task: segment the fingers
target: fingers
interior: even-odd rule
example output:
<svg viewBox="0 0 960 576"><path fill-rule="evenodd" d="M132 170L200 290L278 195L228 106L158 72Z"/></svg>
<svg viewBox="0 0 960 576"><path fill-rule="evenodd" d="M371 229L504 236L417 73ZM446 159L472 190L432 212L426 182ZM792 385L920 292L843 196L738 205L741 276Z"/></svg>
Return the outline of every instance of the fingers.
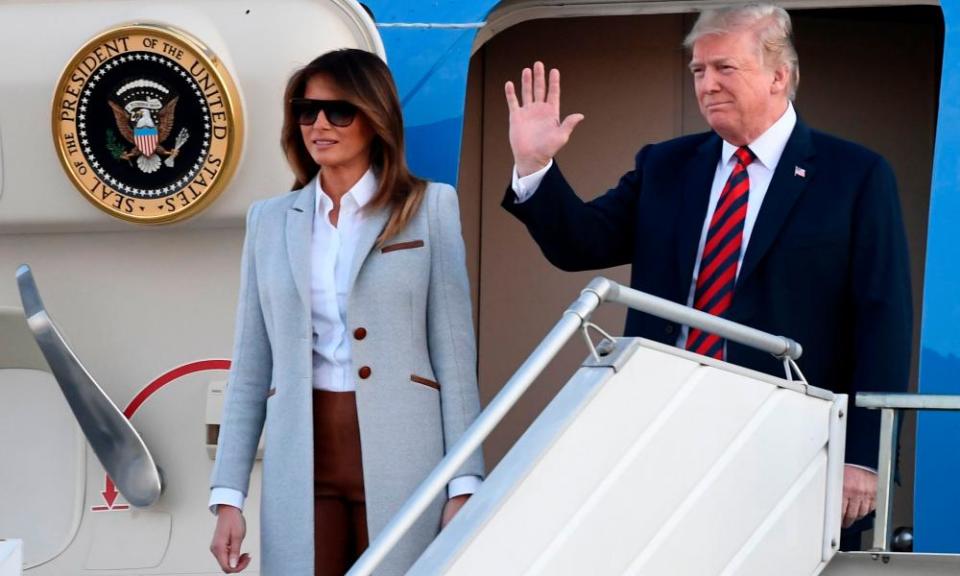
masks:
<svg viewBox="0 0 960 576"><path fill-rule="evenodd" d="M505 85L505 95L508 109L511 113L519 109L520 105L516 95L515 88L513 82L509 81Z"/></svg>
<svg viewBox="0 0 960 576"><path fill-rule="evenodd" d="M220 567L224 572L228 572L229 568L228 551L228 542L229 534L225 524L218 518L217 526L210 546L210 550Z"/></svg>
<svg viewBox="0 0 960 576"><path fill-rule="evenodd" d="M846 528L867 515L874 509L876 502L876 474L858 467L847 464L844 468L843 493L843 507L842 526Z"/></svg>
<svg viewBox="0 0 960 576"><path fill-rule="evenodd" d="M847 528L851 526L856 519L855 513L853 513L853 506L850 498L844 496L842 507L842 528Z"/></svg>
<svg viewBox="0 0 960 576"><path fill-rule="evenodd" d="M549 85L546 97L547 103L554 107L559 111L560 99L560 74L558 69L551 69L549 75Z"/></svg>
<svg viewBox="0 0 960 576"><path fill-rule="evenodd" d="M853 497L848 499L844 498L843 508L842 527L847 528L870 513L874 507L874 503L871 499L864 497Z"/></svg>
<svg viewBox="0 0 960 576"><path fill-rule="evenodd" d="M212 553L221 569L225 572L228 570L227 549L225 540L219 539L219 534L215 533L214 539L211 544L210 549L211 553Z"/></svg>
<svg viewBox="0 0 960 576"><path fill-rule="evenodd" d="M860 499L858 503L858 507L856 511L857 520L865 517L872 511L874 507L874 503L873 499L866 497Z"/></svg>
<svg viewBox="0 0 960 576"><path fill-rule="evenodd" d="M539 61L534 63L533 72L533 97L535 102L543 102L546 98L546 85L544 67L543 63Z"/></svg>
<svg viewBox="0 0 960 576"><path fill-rule="evenodd" d="M522 103L525 107L533 102L532 76L532 72L530 68L524 68L521 75L521 91Z"/></svg>
<svg viewBox="0 0 960 576"><path fill-rule="evenodd" d="M857 521L865 517L875 509L875 500L867 496L855 494L849 497L844 496L842 507L842 527L847 528Z"/></svg>
<svg viewBox="0 0 960 576"><path fill-rule="evenodd" d="M569 115L562 121L561 126L565 131L568 137L574 129L584 118L583 114L576 113Z"/></svg>
<svg viewBox="0 0 960 576"><path fill-rule="evenodd" d="M217 525L210 549L221 569L226 573L234 573L243 570L250 562L249 555L240 553L241 548L245 533L245 520L239 511L228 506L221 506L218 515Z"/></svg>
<svg viewBox="0 0 960 576"><path fill-rule="evenodd" d="M560 78L558 69L550 69L549 74L549 86L545 67L542 62L536 61L532 68L523 68L521 75L521 87L520 102L517 101L515 89L512 82L506 82L505 89L509 110L515 110L513 103L524 106L534 103L546 102L558 108L560 100Z"/></svg>
<svg viewBox="0 0 960 576"><path fill-rule="evenodd" d="M228 539L228 565L235 573L243 568L239 568L241 555L241 548L244 537L244 531L242 527L239 523L235 523L231 527L230 533Z"/></svg>
<svg viewBox="0 0 960 576"><path fill-rule="evenodd" d="M246 569L249 564L251 560L249 554L245 553L239 557L238 565L234 571L235 572L240 572Z"/></svg>

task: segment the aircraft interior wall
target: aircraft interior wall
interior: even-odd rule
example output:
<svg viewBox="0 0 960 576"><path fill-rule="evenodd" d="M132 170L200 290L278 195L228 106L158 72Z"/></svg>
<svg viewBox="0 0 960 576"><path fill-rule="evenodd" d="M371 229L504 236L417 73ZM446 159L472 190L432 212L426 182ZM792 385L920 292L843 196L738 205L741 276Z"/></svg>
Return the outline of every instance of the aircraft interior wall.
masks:
<svg viewBox="0 0 960 576"><path fill-rule="evenodd" d="M562 71L562 115L581 111L586 117L557 158L571 184L585 199L603 193L630 167L641 145L707 129L696 104L682 41L694 18L690 14L656 14L525 21L498 34L475 52L470 69L459 187L470 271L478 314L481 398L489 401L592 276L602 273L620 282L628 282L628 267L593 272L567 273L554 268L545 260L523 227L499 207L512 167L503 84L508 80L519 81L520 70L538 59ZM893 165L899 184L911 258L914 310L914 345L911 390L916 390L919 330L931 178L943 40L943 20L939 7L907 7L799 10L792 12L802 74L796 105L799 114L814 127L863 144L883 154ZM495 465L586 355L586 347L576 338L485 443L488 466ZM911 525L912 511L914 419L909 415L903 429L900 489L896 498L894 526ZM622 332L624 310L610 306L594 316L598 324L615 335Z"/></svg>

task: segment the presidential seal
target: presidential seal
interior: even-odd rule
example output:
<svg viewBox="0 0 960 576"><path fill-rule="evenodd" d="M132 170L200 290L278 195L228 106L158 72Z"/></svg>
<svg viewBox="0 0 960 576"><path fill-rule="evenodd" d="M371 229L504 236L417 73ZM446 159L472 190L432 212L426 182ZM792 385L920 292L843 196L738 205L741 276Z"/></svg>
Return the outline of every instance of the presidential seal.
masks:
<svg viewBox="0 0 960 576"><path fill-rule="evenodd" d="M61 163L77 189L99 208L116 217L138 223L168 223L194 215L212 202L233 175L242 142L242 117L235 87L221 62L204 46L183 32L162 26L132 25L110 30L91 40L77 52L61 76L53 103L53 133Z"/></svg>

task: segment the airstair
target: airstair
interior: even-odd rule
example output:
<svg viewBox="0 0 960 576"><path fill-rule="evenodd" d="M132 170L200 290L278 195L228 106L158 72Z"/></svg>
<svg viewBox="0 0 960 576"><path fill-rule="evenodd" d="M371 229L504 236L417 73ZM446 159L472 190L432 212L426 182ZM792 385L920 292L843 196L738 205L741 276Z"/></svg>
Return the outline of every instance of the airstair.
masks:
<svg viewBox="0 0 960 576"><path fill-rule="evenodd" d="M351 569L347 576L370 575L411 524L566 342L579 331L585 338L591 354L487 478L483 485L407 573L412 576L539 575L795 576L873 574L960 574L960 555L891 554L887 549L893 433L898 409L960 409L960 397L870 396L867 404L884 412L878 518L877 549L867 553L838 553L839 546L847 397L808 385L796 365L803 348L788 338L770 335L598 278L591 282L543 341ZM769 352L784 362L784 379L770 376L644 339L610 337L589 321L594 308L605 302L615 302ZM596 345L591 331L605 337Z"/></svg>
<svg viewBox="0 0 960 576"><path fill-rule="evenodd" d="M960 574L960 555L896 553L889 550L895 432L901 410L959 410L960 396L859 394L857 405L882 410L877 518L871 552L838 552L847 398L807 384L796 363L803 349L789 338L767 334L598 278L591 282L539 345L349 571L348 576L375 575L377 567L423 511L572 336L582 334L591 353L558 394L491 473L481 487L408 572L411 576L720 575L835 576L920 574L930 576ZM160 494L160 477L144 441L75 357L46 311L28 267L17 271L27 325L87 441L128 502L144 510L154 507ZM783 361L784 378L774 377L641 338L612 338L589 320L594 310L605 302L618 303L766 351ZM20 576L25 547L44 539L28 533L26 540L0 540L0 576ZM6 363L17 368L43 362L23 338L10 340Z"/></svg>

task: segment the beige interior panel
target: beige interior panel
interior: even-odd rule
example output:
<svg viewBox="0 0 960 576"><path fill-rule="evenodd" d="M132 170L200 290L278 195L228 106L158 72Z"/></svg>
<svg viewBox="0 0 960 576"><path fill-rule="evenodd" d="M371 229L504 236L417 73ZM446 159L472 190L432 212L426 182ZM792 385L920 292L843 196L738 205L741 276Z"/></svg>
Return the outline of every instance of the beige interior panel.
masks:
<svg viewBox="0 0 960 576"><path fill-rule="evenodd" d="M481 393L483 401L491 398L597 272L565 273L547 263L523 227L499 206L513 166L507 136L507 112L503 99L503 85L506 80L518 81L520 69L537 58L562 69L564 112L583 112L586 116L575 137L557 158L570 182L585 196L600 195L631 167L636 146L614 146L610 143L659 141L680 131L681 54L675 40L682 32L680 18L669 16L654 17L540 21L511 28L489 43L480 54L484 61L483 153L480 264L480 305L479 340ZM587 352L583 343L572 342L492 435L487 445L488 458L493 465L554 394ZM621 333L624 311L611 307L598 313L595 321L610 332ZM604 273L622 283L628 280L627 266ZM623 57L630 55L629 73L624 73ZM585 40L576 42L556 42L557 38ZM657 111L650 114L637 114L638 110Z"/></svg>
<svg viewBox="0 0 960 576"><path fill-rule="evenodd" d="M466 100L464 115L464 132L462 140L458 195L460 203L462 233L466 248L466 258L471 291L471 301L473 305L475 330L478 325L478 309L480 278L481 196L481 172L483 168L483 131L479 128L482 124L485 102L483 97L471 97ZM468 78L468 92L476 93L484 83L484 73L483 58L475 60L469 69Z"/></svg>
<svg viewBox="0 0 960 576"><path fill-rule="evenodd" d="M478 262L480 382L482 400L490 400L592 276L602 274L627 283L628 268L579 273L565 273L548 264L522 225L499 207L512 168L502 84L509 79L518 82L520 70L538 59L563 71L562 115L580 111L586 118L557 159L569 181L584 199L601 194L632 166L633 157L643 144L707 129L696 104L682 41L695 16L689 14L591 17L528 21L502 31L477 51L471 65L460 187L465 233L479 228L479 237L467 235L468 261ZM942 17L937 7L793 10L796 41L802 65L797 111L813 127L863 144L883 154L892 164L898 178L911 258L916 343L918 339L933 147L937 112L942 41ZM488 467L495 465L587 353L579 339L544 374L485 444ZM895 525L909 524L912 514L913 418L907 418L902 445L902 484L895 507ZM596 314L597 323L615 334L621 334L625 311L611 307ZM916 387L917 348L915 343L911 387Z"/></svg>
<svg viewBox="0 0 960 576"><path fill-rule="evenodd" d="M63 552L75 536L83 514L86 469L83 437L53 376L46 370L13 368L0 364L0 453L2 460L0 467L0 538L19 538L28 543L23 549L25 565L30 567L49 561Z"/></svg>

